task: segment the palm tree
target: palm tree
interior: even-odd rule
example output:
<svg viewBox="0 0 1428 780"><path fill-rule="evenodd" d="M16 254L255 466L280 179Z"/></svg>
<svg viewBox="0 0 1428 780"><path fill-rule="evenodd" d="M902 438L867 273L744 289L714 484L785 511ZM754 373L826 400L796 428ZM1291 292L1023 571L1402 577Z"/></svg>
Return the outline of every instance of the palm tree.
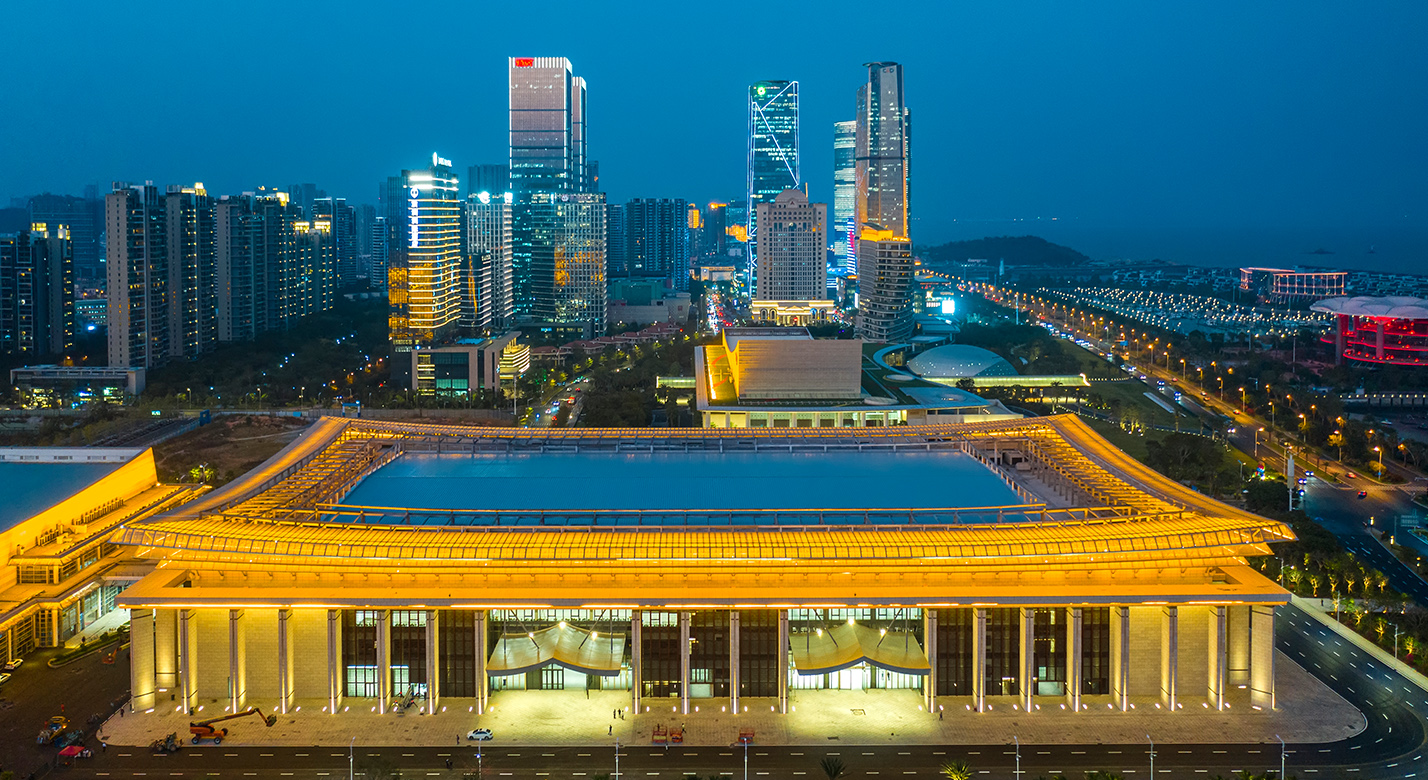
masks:
<svg viewBox="0 0 1428 780"><path fill-rule="evenodd" d="M951 762L943 765L940 771L946 780L971 780L973 774L967 764L959 762Z"/></svg>
<svg viewBox="0 0 1428 780"><path fill-rule="evenodd" d="M827 756L820 761L820 766L823 771L829 780L836 780L845 773L845 764L837 757Z"/></svg>

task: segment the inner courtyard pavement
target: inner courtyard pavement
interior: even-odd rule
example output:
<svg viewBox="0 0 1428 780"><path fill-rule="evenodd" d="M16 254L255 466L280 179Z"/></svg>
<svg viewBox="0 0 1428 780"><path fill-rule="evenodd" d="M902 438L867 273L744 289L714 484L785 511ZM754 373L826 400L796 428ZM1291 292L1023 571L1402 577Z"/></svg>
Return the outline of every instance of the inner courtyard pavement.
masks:
<svg viewBox="0 0 1428 780"><path fill-rule="evenodd" d="M1014 735L1024 744L1124 744L1141 742L1149 732L1158 744L1240 744L1277 742L1276 735L1292 743L1326 743L1346 739L1366 729L1364 715L1282 653L1276 653L1278 711L1254 711L1245 695L1230 695L1230 709L1218 712L1207 709L1202 700L1186 697L1175 714L1157 706L1156 699L1132 699L1134 709L1124 713L1108 708L1110 697L1085 696L1086 710L1076 714L1062 709L1060 698L1044 697L1039 710L1029 713L1016 706L1017 697L989 697L991 711L979 714L968 711L969 698L941 697L942 717L923 710L921 694L914 690L791 690L788 715L774 713L775 699L746 699L747 713L729 714L726 699L692 700L690 714L678 714L678 700L645 698L649 711L615 718L613 713L630 705L628 691L494 691L489 714L474 715L472 699L444 699L436 715L421 715L418 704L398 713L376 714L369 699L348 699L336 717L324 712L322 700L306 701L269 728L251 716L216 725L230 728L224 746L345 745L355 737L358 745L432 747L467 743L463 736L476 727L491 729L495 737L486 746L586 746L654 743L655 729L682 730L684 746L724 746L736 744L742 730L752 730L755 745L909 744L914 745L978 745L1008 743ZM188 722L224 715L223 702L210 699L193 718L177 711L177 703L164 701L152 711L112 717L99 732L108 744L141 746L175 731L188 745ZM275 703L257 700L250 703L272 713Z"/></svg>

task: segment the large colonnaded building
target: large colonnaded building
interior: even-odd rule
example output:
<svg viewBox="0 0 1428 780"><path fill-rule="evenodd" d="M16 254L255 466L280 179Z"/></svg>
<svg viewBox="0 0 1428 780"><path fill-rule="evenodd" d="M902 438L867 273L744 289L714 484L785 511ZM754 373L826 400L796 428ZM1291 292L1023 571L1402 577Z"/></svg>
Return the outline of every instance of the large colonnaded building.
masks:
<svg viewBox="0 0 1428 780"><path fill-rule="evenodd" d="M920 690L923 705L971 716L990 707L1223 709L1246 713L1275 706L1274 610L1290 596L1245 562L1294 537L1286 526L1214 501L1156 474L1109 445L1073 416L963 424L858 428L530 430L454 427L327 418L244 478L158 517L125 522L113 538L152 570L117 596L132 615L132 706L258 706L279 711L466 707L478 713L531 689L628 690L631 711L789 711L791 693L816 712L821 688Z"/></svg>

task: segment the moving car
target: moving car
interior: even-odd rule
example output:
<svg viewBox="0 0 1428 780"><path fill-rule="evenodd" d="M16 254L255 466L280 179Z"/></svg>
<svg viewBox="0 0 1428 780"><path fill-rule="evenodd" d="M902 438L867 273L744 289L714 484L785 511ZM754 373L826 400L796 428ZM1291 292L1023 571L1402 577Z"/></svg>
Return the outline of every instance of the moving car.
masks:
<svg viewBox="0 0 1428 780"><path fill-rule="evenodd" d="M1366 490L1360 490L1357 495L1357 499L1365 499L1368 495Z"/></svg>
<svg viewBox="0 0 1428 780"><path fill-rule="evenodd" d="M477 728L468 733L466 739L472 741L488 741L493 738L493 734L491 730L486 728Z"/></svg>

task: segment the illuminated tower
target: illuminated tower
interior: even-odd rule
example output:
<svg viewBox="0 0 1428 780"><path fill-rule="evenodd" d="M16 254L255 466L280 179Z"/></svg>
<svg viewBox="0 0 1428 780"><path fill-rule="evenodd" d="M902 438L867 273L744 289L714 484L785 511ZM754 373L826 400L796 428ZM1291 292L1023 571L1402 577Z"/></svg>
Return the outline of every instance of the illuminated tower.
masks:
<svg viewBox="0 0 1428 780"><path fill-rule="evenodd" d="M450 162L433 153L431 168L403 171L402 177L406 188L406 216L398 235L397 246L391 247L388 280L390 338L395 352L405 352L420 346L429 346L455 327L459 319L461 297L460 280L464 243L459 182Z"/></svg>
<svg viewBox="0 0 1428 780"><path fill-rule="evenodd" d="M69 352L74 344L74 273L73 246L68 226L64 224L36 222L27 230L11 235L0 235L0 354L23 355L31 359L43 355L57 355Z"/></svg>
<svg viewBox="0 0 1428 780"><path fill-rule="evenodd" d="M752 255L757 250L757 206L761 203L771 203L785 190L798 188L801 183L798 146L799 116L798 81L759 81L749 87L749 131L747 169L748 242Z"/></svg>
<svg viewBox="0 0 1428 780"><path fill-rule="evenodd" d="M516 313L536 322L581 330L587 339L603 331L606 317L606 277L607 219L604 193L570 193L528 192L516 194L513 212L512 259Z"/></svg>
<svg viewBox="0 0 1428 780"><path fill-rule="evenodd" d="M479 191L471 194L468 199L466 271L463 275L463 320L470 327L481 329L501 329L509 326L513 317L511 252L512 248L512 211L513 197L511 193Z"/></svg>
<svg viewBox="0 0 1428 780"><path fill-rule="evenodd" d="M904 103L902 66L896 63L868 63L868 82L858 90L855 149L856 201L856 223L860 230L863 225L874 224L896 236L909 238L909 208L910 114Z"/></svg>
<svg viewBox="0 0 1428 780"><path fill-rule="evenodd" d="M856 121L843 121L834 123L834 191L832 232L834 240L834 253L838 262L849 272L856 272L856 255L851 248L851 239L855 234L856 204L858 197L856 178Z"/></svg>
<svg viewBox="0 0 1428 780"><path fill-rule="evenodd" d="M509 59L509 166L510 188L516 192L588 192L594 189L595 169L587 154L588 145L586 100L587 88L583 78L573 76L570 62L562 57L516 57Z"/></svg>

